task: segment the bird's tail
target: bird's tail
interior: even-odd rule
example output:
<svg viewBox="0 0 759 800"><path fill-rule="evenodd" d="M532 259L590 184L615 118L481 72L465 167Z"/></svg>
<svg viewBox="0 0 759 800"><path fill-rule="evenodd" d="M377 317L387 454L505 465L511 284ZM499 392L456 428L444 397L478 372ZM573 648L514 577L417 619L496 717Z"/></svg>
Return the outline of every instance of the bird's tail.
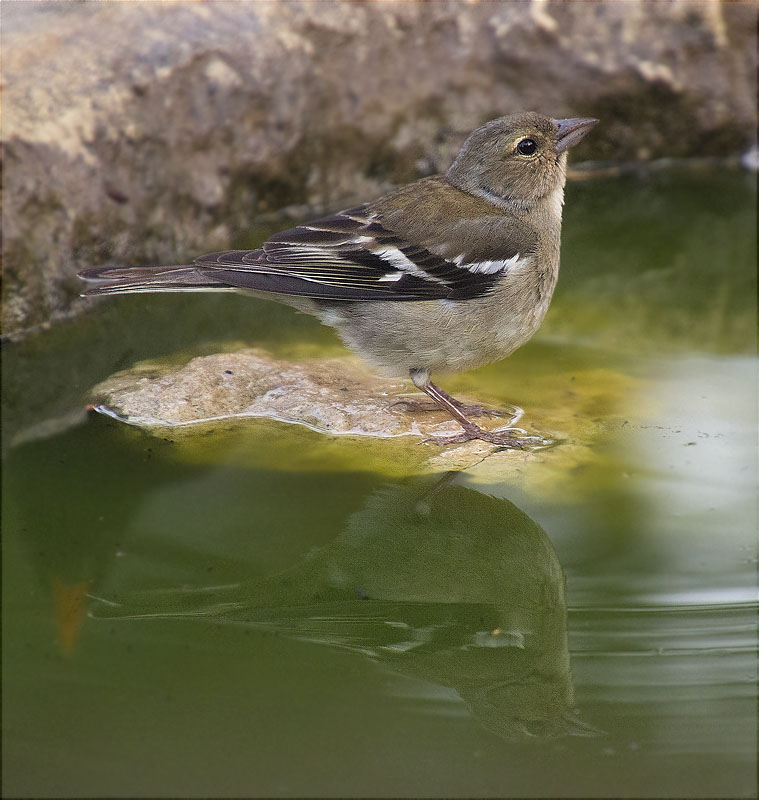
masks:
<svg viewBox="0 0 759 800"><path fill-rule="evenodd" d="M233 291L234 288L217 281L193 265L178 265L174 266L104 267L87 269L79 273L79 277L94 284L80 293L83 297L144 292L226 291Z"/></svg>

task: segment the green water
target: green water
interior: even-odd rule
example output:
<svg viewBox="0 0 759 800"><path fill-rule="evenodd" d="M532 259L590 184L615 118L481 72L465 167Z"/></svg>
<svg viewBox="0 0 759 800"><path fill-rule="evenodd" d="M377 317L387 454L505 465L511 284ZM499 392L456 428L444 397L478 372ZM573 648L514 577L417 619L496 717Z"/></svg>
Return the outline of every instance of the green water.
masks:
<svg viewBox="0 0 759 800"><path fill-rule="evenodd" d="M545 325L535 340L505 362L441 381L449 390L524 407L528 423L565 441L551 450L490 459L464 472L444 475L424 467L428 446L327 436L265 420L175 440L159 438L82 410L89 388L113 372L150 357L174 360L251 344L293 359L344 352L332 332L280 305L224 295L128 297L97 306L90 314L4 350L3 643L3 788L5 796L541 796L752 797L756 791L757 434L755 187L744 173L678 172L575 183L568 187L560 285Z"/></svg>

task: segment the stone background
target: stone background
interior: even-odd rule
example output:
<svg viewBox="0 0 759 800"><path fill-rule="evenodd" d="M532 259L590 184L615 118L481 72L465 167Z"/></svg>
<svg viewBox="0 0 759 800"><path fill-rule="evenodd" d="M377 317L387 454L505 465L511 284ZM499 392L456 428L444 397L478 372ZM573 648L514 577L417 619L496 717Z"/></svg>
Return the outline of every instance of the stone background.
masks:
<svg viewBox="0 0 759 800"><path fill-rule="evenodd" d="M390 186L445 169L468 132L487 119L528 108L556 116L598 116L603 122L575 153L575 160L644 160L666 157L737 156L751 147L756 135L756 4L752 2L549 2L287 2L36 3L2 2L4 314L5 333L19 332L79 310L77 269L105 263L178 263L201 253L233 246L275 211L296 216L330 210L374 197Z"/></svg>

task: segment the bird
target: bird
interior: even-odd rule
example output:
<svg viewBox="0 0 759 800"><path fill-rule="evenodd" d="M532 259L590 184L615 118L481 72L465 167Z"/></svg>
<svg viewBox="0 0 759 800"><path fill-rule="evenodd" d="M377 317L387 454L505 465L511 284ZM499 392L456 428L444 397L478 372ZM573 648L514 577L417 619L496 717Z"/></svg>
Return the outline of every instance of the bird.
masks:
<svg viewBox="0 0 759 800"><path fill-rule="evenodd" d="M446 173L422 178L372 201L274 234L259 249L212 252L184 265L89 268L78 274L93 285L81 294L85 297L141 292L232 291L284 302L334 328L347 346L384 374L406 377L459 424L461 432L429 440L442 445L478 439L507 448L523 447L510 429L484 430L472 418L489 414L484 408L459 402L430 380L433 373L466 371L505 358L535 335L547 311L559 274L561 224L568 149L581 140L599 120L588 117L558 119L536 112L520 112L492 120L475 129L467 138Z"/></svg>

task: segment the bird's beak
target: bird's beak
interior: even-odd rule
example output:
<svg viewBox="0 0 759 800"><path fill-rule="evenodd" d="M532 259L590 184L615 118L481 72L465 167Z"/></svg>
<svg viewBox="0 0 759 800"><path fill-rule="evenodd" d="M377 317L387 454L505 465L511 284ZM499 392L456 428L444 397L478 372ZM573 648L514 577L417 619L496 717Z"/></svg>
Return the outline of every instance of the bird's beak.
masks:
<svg viewBox="0 0 759 800"><path fill-rule="evenodd" d="M558 128L556 139L555 148L557 153L561 153L579 142L599 120L594 118L568 118L570 119L553 120Z"/></svg>

